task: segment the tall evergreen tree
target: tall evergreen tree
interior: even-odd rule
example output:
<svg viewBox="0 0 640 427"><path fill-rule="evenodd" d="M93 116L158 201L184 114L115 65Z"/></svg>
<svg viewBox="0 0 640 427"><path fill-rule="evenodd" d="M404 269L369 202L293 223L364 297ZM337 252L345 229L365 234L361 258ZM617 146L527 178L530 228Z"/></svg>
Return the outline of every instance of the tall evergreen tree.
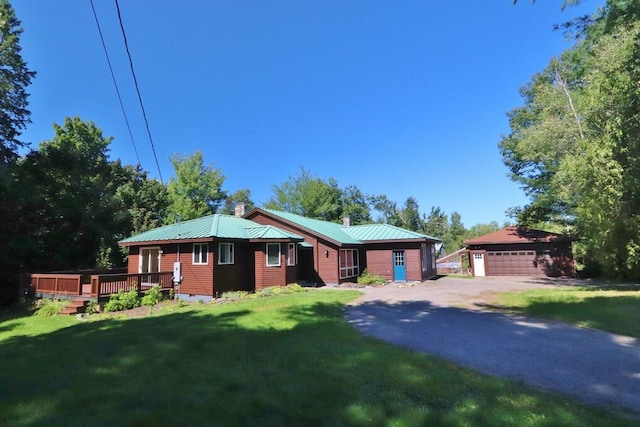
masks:
<svg viewBox="0 0 640 427"><path fill-rule="evenodd" d="M28 108L28 95L26 90L35 76L35 72L28 69L27 65L21 55L20 37L23 31L20 20L16 17L14 10L8 0L0 0L0 163L6 163L17 158L17 149L26 145L18 139L22 131L30 121L30 112Z"/></svg>

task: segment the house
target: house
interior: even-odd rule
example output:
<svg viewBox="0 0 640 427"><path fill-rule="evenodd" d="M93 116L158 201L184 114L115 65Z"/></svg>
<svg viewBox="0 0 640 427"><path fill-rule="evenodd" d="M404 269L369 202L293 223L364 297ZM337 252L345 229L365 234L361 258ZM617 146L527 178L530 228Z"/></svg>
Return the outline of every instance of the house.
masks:
<svg viewBox="0 0 640 427"><path fill-rule="evenodd" d="M284 285L297 281L298 244L303 241L302 237L276 227L261 224L236 216L215 214L154 229L119 241L120 246L129 248L128 274L149 274L168 271L173 272L176 294L183 299L209 299L220 296L223 292L235 290L251 291L274 285Z"/></svg>
<svg viewBox="0 0 640 427"><path fill-rule="evenodd" d="M467 240L464 243L469 254L470 264L473 276L545 276L556 277L560 276L575 277L575 265L572 253L572 243L575 239L565 235L516 226L511 226L494 232Z"/></svg>
<svg viewBox="0 0 640 427"><path fill-rule="evenodd" d="M349 219L345 218L342 224L335 223L275 210L256 208L247 213L244 217L260 224L273 226L303 237L304 241L298 245L298 276L300 280L321 284L336 284L346 282L355 282L365 268L372 274L380 275L390 281L422 281L436 276L435 253L435 246L440 240L423 234L385 224L371 224L350 226Z"/></svg>
<svg viewBox="0 0 640 427"><path fill-rule="evenodd" d="M242 209L234 216L217 214L161 227L121 240L118 245L129 248L128 275L142 275L163 272L173 272L177 296L186 299L205 300L220 296L223 292L235 290L255 291L268 286L281 286L295 282L307 282L319 285L354 282L366 267L373 274L379 274L388 280L403 281L422 281L436 275L434 244L440 241L425 235L385 224L374 224L350 226L347 220L342 224L307 218L298 215L263 209L254 209L242 217Z"/></svg>

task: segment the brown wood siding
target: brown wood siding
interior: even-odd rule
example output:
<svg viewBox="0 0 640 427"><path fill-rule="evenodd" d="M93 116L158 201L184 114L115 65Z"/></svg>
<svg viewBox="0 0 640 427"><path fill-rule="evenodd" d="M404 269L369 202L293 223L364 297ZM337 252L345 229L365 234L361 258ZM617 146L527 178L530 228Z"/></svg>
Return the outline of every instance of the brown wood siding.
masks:
<svg viewBox="0 0 640 427"><path fill-rule="evenodd" d="M422 275L421 252L420 248L416 249L405 249L405 256L406 278L407 281L422 281Z"/></svg>
<svg viewBox="0 0 640 427"><path fill-rule="evenodd" d="M317 247L316 255L317 265L317 270L323 284L330 283L335 284L340 283L339 277L338 256L338 248L332 245L319 241ZM342 281L354 281L354 279L345 279Z"/></svg>
<svg viewBox="0 0 640 427"><path fill-rule="evenodd" d="M323 279L327 279L320 274L319 259L320 255L324 256L324 252L320 252L318 247L319 241L316 235L310 233L300 228L291 225L282 221L257 213L248 218L262 225L271 225L296 234L304 238L305 242L313 246L313 249L299 249L299 253L303 250L309 251L309 250L313 251L312 259L314 264L308 266L305 262L301 267L306 269L299 272L299 277L306 280L316 282L320 284L324 284ZM334 273L335 283L337 283L337 265L335 266L336 273Z"/></svg>
<svg viewBox="0 0 640 427"><path fill-rule="evenodd" d="M180 252L179 257L182 267L182 281L176 293L192 295L213 296L213 278L215 266L215 259L213 253L214 242L207 242L208 246L207 264L203 265L193 265L193 243L180 243L179 248ZM164 268L166 258L168 269L173 270L173 262L178 261L178 245L171 245L171 249L163 254L162 264Z"/></svg>
<svg viewBox="0 0 640 427"><path fill-rule="evenodd" d="M283 286L287 284L287 277L286 254L285 250L287 245L286 243L281 243L280 266L266 266L266 243L260 243L255 245L255 275L256 279L255 284L255 290L257 291L266 287L273 286Z"/></svg>
<svg viewBox="0 0 640 427"><path fill-rule="evenodd" d="M159 270L163 272L173 271L173 263L179 260L182 265L182 283L176 289L176 293L195 295L213 296L213 273L214 269L212 248L214 243L208 242L209 247L208 256L208 263L205 265L193 265L193 243L153 245L134 246L130 247L128 263L128 272L131 274L138 273L139 267L139 253L141 248L154 247L160 247L162 251L160 258Z"/></svg>
<svg viewBox="0 0 640 427"><path fill-rule="evenodd" d="M246 241L236 241L216 240L214 243L214 257L215 273L213 283L213 296L217 297L221 296L224 292L240 290L251 291L254 289L254 277L253 250L251 244ZM234 244L234 264L218 265L218 251L220 242Z"/></svg>
<svg viewBox="0 0 640 427"><path fill-rule="evenodd" d="M138 273L139 265L139 248L134 246L129 248L128 263L128 273L130 274L134 274Z"/></svg>
<svg viewBox="0 0 640 427"><path fill-rule="evenodd" d="M427 271L422 271L422 260L421 243L417 242L408 242L406 243L395 242L366 245L366 267L370 273L380 275L387 280L394 280L393 265L393 251L405 251L406 281L422 281L434 276L436 272L432 269L430 243L427 243Z"/></svg>
<svg viewBox="0 0 640 427"><path fill-rule="evenodd" d="M366 253L367 269L370 274L375 275L379 275L385 278L385 280L393 280L393 266L392 249L367 249Z"/></svg>

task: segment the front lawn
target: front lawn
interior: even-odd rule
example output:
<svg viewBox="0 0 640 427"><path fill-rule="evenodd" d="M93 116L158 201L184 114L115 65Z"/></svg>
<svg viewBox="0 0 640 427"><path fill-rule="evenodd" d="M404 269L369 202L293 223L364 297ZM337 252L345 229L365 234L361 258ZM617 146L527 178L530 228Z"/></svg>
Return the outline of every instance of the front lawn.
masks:
<svg viewBox="0 0 640 427"><path fill-rule="evenodd" d="M528 315L568 322L576 325L604 330L634 337L640 337L640 290L602 289L595 289L591 287L563 287L551 289L539 289L522 292L501 294L498 303L499 308Z"/></svg>
<svg viewBox="0 0 640 427"><path fill-rule="evenodd" d="M0 321L0 425L18 426L207 425L238 426L359 425L532 426L637 425L638 420L629 420L554 394L535 391L523 385L483 375L430 356L408 351L359 334L343 320L344 304L359 295L356 291L312 290L302 293L218 304L169 305L154 315L136 318L114 317L78 321L75 317L26 317Z"/></svg>

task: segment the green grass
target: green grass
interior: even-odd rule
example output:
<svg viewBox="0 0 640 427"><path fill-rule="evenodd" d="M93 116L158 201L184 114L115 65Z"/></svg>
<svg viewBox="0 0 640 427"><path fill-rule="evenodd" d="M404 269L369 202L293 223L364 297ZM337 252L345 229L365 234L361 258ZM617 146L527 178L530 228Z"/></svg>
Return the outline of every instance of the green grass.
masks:
<svg viewBox="0 0 640 427"><path fill-rule="evenodd" d="M640 290L602 289L594 289L590 287L561 287L561 288L533 290L522 292L501 294L497 306L501 308L533 316L568 322L580 326L600 329L616 333L640 338Z"/></svg>
<svg viewBox="0 0 640 427"><path fill-rule="evenodd" d="M344 304L359 295L354 291L313 290L308 292L218 304L168 305L153 315L141 318L105 317L80 321L73 317L38 318L34 317L9 318L0 322L0 425L18 426L207 425L235 426L240 425L279 426L289 425L402 426L433 425L456 426L614 426L637 425L638 420L629 419L552 394L535 391L520 384L480 374L433 357L409 351L361 335L344 321Z"/></svg>

